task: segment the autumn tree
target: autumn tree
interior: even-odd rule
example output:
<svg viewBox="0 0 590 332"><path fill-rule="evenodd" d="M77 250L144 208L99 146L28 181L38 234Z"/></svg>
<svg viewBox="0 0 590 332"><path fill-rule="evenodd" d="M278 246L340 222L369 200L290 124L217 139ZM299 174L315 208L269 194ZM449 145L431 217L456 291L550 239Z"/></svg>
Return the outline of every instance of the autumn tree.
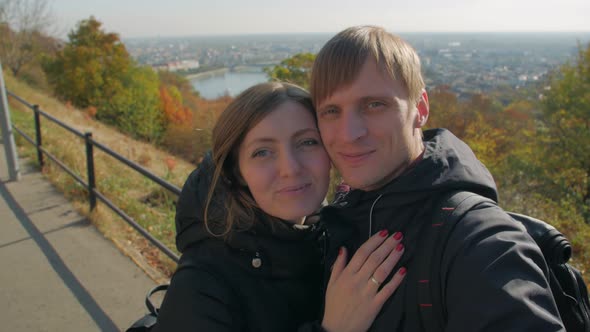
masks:
<svg viewBox="0 0 590 332"><path fill-rule="evenodd" d="M313 65L316 55L311 53L300 53L281 61L282 62L278 65L264 69L271 81L280 81L293 83L307 89L309 88L311 73L311 69Z"/></svg>
<svg viewBox="0 0 590 332"><path fill-rule="evenodd" d="M108 33L101 28L102 24L93 17L80 22L75 30L68 35L69 41L62 50L58 52L55 58L47 61L45 67L49 80L53 87L56 96L71 103L80 108L95 107L97 111L96 116L101 121L112 124L137 137L155 141L160 139L166 125L165 119L160 108L158 75L148 68L141 68L132 61L125 47L116 33Z"/></svg>
<svg viewBox="0 0 590 332"><path fill-rule="evenodd" d="M187 107L183 105L183 99L179 90L174 86L169 86L161 85L159 89L160 99L160 106L169 124L180 125L185 125L192 126L192 111Z"/></svg>
<svg viewBox="0 0 590 332"><path fill-rule="evenodd" d="M173 87L179 91L182 101L182 105L194 111L198 110L198 105L200 101L200 97L199 92L194 89L194 87L189 80L185 77L173 72L167 71L159 71L158 74L161 84L161 86Z"/></svg>
<svg viewBox="0 0 590 332"><path fill-rule="evenodd" d="M131 62L129 55L116 33L107 33L100 28L102 24L93 17L81 21L75 30L68 35L69 41L62 50L58 52L55 59L48 61L45 67L50 81L54 88L55 94L62 99L72 102L76 107L85 108L89 106L103 107L106 101L111 100L123 87Z"/></svg>
<svg viewBox="0 0 590 332"><path fill-rule="evenodd" d="M197 110L197 106L199 97L198 93L186 78L177 74L166 71L159 71L160 87L160 106L169 123L177 126L181 125L192 126L193 113Z"/></svg>
<svg viewBox="0 0 590 332"><path fill-rule="evenodd" d="M467 123L465 115L461 114L460 105L456 94L451 90L449 86L439 86L427 92L428 93L430 106L430 111L429 118L426 124L428 128L447 128L459 137L464 137L465 130Z"/></svg>

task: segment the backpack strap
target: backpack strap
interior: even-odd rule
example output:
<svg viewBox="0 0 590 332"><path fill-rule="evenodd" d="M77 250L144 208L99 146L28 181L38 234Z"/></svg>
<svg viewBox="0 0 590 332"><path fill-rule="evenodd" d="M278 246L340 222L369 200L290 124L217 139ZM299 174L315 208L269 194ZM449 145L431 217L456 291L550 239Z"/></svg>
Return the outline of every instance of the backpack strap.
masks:
<svg viewBox="0 0 590 332"><path fill-rule="evenodd" d="M416 259L417 283L417 295L419 310L423 328L427 332L443 331L446 319L446 310L444 306L444 289L441 283L440 272L443 254L450 235L458 222L465 214L476 206L485 202L496 203L489 199L473 193L464 191L455 191L444 194L439 204L436 205L431 222L424 225L420 236L421 249L417 254L421 259Z"/></svg>
<svg viewBox="0 0 590 332"><path fill-rule="evenodd" d="M146 296L145 302L149 312L135 322L134 322L132 326L125 330L127 332L147 332L152 330L156 323L159 309L152 303L151 298L152 295L158 292L167 290L169 284L161 284L151 289Z"/></svg>
<svg viewBox="0 0 590 332"><path fill-rule="evenodd" d="M169 287L169 284L160 284L151 289L147 294L145 299L145 303L149 313L146 314L138 320L134 322L132 326L125 330L127 332L147 332L152 330L156 324L158 315L160 309L152 302L151 298L154 294L162 291L166 291ZM186 268L191 268L196 266L194 262L188 257L184 257L179 263L176 271Z"/></svg>

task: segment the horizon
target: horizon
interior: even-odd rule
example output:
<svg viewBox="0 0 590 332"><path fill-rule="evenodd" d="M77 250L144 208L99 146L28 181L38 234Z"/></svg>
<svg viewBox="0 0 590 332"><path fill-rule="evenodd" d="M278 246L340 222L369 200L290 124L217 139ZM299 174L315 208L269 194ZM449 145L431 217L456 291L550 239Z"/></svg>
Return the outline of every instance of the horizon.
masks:
<svg viewBox="0 0 590 332"><path fill-rule="evenodd" d="M308 35L334 35L340 31L334 31L332 32L271 32L249 33L237 33L215 34L196 34L174 35L151 35L131 37L121 37L126 40L133 39L166 38L179 38L202 37L232 37L255 36L278 36L291 35L295 36ZM408 34L455 34L459 35L478 34L553 34L557 35L564 34L586 34L590 35L590 30L570 31L544 31L540 30L536 31L393 31L386 29L390 32L401 35ZM108 31L111 32L118 33L115 31Z"/></svg>
<svg viewBox="0 0 590 332"><path fill-rule="evenodd" d="M590 0L564 0L558 5L548 0L523 0L516 2L509 0L496 0L492 2L481 0L450 0L443 3L435 0L424 0L418 3L409 3L392 0L366 0L361 4L345 0L328 0L321 2L313 0L300 0L296 3L285 3L268 0L253 0L246 2L234 0L219 0L214 3L196 3L189 0L171 0L164 2L153 0L106 0L89 2L76 0L48 0L58 23L59 37L64 37L76 27L77 22L93 16L102 23L105 31L118 33L124 39L162 37L210 36L259 35L274 34L334 34L347 27L367 24L381 26L389 31L400 34L415 33L504 33L566 32L583 33L590 32L590 20L586 17L590 10Z"/></svg>

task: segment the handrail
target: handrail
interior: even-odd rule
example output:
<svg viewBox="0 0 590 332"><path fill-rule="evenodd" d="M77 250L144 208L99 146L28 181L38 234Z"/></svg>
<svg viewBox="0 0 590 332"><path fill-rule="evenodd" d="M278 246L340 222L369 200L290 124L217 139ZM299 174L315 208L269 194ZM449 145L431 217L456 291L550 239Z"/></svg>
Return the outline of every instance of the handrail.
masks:
<svg viewBox="0 0 590 332"><path fill-rule="evenodd" d="M92 144L111 156L135 170L146 177L157 183L161 186L173 193L179 196L182 190L178 187L155 175L145 168L139 165L119 154L115 152L103 144L102 144L91 139Z"/></svg>
<svg viewBox="0 0 590 332"><path fill-rule="evenodd" d="M38 105L31 104L17 95L7 90L6 91L7 95L29 108L34 112L36 140L34 140L20 129L13 125L14 130L28 142L37 148L37 157L39 163L42 167L44 163L43 156L45 155L87 189L89 197L90 210L94 209L96 205L96 198L102 202L160 250L174 261L178 262L179 256L152 235L119 207L96 189L95 182L94 162L93 153L93 147L96 147L117 160L146 177L177 196L181 194L181 189L173 184L159 177L140 165L132 161L117 153L105 145L94 140L91 132L83 133L68 125L51 115L41 110ZM41 127L40 116L44 116L43 117L82 139L84 139L86 144L86 158L88 182L87 182L56 157L46 150L42 145Z"/></svg>

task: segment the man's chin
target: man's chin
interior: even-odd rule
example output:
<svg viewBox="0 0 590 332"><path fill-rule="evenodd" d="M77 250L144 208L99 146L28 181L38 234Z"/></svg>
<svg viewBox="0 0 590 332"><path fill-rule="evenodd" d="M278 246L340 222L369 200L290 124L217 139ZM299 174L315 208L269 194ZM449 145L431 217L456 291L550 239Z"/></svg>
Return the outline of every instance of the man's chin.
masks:
<svg viewBox="0 0 590 332"><path fill-rule="evenodd" d="M365 191L371 191L379 189L389 182L391 179L384 177L361 177L347 176L349 177L343 175L344 182L352 188L355 189L359 189ZM368 170L363 173L366 174L371 174L376 175L375 170Z"/></svg>
<svg viewBox="0 0 590 332"><path fill-rule="evenodd" d="M368 178L349 176L343 176L344 182L352 188L357 189L365 190L373 185L373 182Z"/></svg>

